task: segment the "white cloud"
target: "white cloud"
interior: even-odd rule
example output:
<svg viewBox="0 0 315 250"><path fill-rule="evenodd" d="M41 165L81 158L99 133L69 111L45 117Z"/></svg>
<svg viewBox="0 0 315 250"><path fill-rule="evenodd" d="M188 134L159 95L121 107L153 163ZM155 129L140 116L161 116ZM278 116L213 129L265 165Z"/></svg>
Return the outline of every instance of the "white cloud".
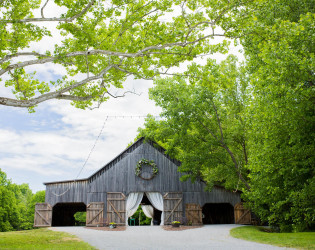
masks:
<svg viewBox="0 0 315 250"><path fill-rule="evenodd" d="M26 114L18 109L13 109L17 117L23 113L24 120L20 127L0 128L0 166L5 172L9 172L13 181L28 182L34 190L42 189L41 183L45 181L55 181L75 178L82 167L98 135L107 116L110 116L107 120L103 131L95 148L79 179L87 177L118 155L136 136L138 127L143 126L144 118L116 118L112 116L142 116L150 113L156 115L161 111L148 98L148 88L152 86L152 81L134 80L128 79L124 90L118 90L122 92L133 88L138 93L142 92L141 96L129 94L122 98L112 99L102 105L99 109L89 110L82 110L72 107L68 101L61 101L53 100L38 106L36 114ZM20 171L24 172L24 177L17 177ZM27 122L30 128L22 128ZM48 119L49 115L54 118Z"/></svg>

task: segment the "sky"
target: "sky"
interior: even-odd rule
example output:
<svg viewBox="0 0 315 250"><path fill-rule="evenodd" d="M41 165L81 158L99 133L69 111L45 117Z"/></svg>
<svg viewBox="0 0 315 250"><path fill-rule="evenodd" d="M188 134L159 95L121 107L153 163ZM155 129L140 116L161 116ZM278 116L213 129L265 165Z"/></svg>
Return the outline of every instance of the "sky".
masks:
<svg viewBox="0 0 315 250"><path fill-rule="evenodd" d="M127 147L128 143L132 142L137 135L137 129L144 124L144 117L123 118L111 116L144 116L148 114L159 115L160 110L148 97L148 88L152 86L152 81L136 80L129 79L125 84L125 89L134 89L140 95L128 94L122 98L111 99L97 109L91 110L81 110L71 106L69 101L59 101L55 100L46 102L38 106L35 113L30 113L25 109L4 106L0 106L0 167L15 184L27 183L34 192L46 189L42 182L47 182L73 179L77 177L95 142L105 122L104 128L96 145L90 157L79 178L86 178L103 166Z"/></svg>
<svg viewBox="0 0 315 250"><path fill-rule="evenodd" d="M44 182L49 182L79 178L85 178L91 175L125 149L130 142L134 141L139 127L143 127L146 114L157 115L162 111L148 97L148 89L153 86L153 82L128 78L121 90L114 89L112 94L120 94L128 90L134 90L138 95L128 94L122 98L111 99L97 109L89 110L81 110L71 106L69 101L51 100L38 105L35 113L29 113L27 109L9 107L0 105L0 167L15 184L28 183L33 192L45 189ZM64 69L51 64L29 67L30 72L35 69L42 79L47 81L52 80L65 73ZM35 50L39 52L43 52L48 49L52 49L56 41L61 40L57 30L49 24L53 35L52 39L44 39L38 44L31 44L29 51ZM46 8L45 17L56 16L61 10L49 2ZM0 85L0 96L12 97L10 90L4 87L2 83ZM104 124L104 128L80 176L78 176L94 144ZM140 116L142 117L122 118L112 116ZM222 60L222 55L214 55L218 60ZM238 50L234 48L234 53Z"/></svg>

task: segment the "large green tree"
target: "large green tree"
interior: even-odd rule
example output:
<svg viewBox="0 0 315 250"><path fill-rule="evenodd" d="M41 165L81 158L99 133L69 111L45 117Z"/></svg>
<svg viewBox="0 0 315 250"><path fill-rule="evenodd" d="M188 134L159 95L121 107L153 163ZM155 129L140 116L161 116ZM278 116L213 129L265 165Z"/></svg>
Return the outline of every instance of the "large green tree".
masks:
<svg viewBox="0 0 315 250"><path fill-rule="evenodd" d="M304 230L314 227L315 215L314 196L315 190L314 167L315 163L314 154L314 103L315 63L314 59L315 45L314 41L315 27L314 1L284 1L264 2L263 6L253 14L252 23L243 31L246 35L241 38L247 60L248 72L250 73L253 98L247 110L250 131L249 138L249 146L250 154L249 158L251 190L246 195L252 209L264 220L283 231L298 230ZM250 29L251 33L247 33Z"/></svg>
<svg viewBox="0 0 315 250"><path fill-rule="evenodd" d="M45 202L45 191L39 191L34 195L28 185L29 184L23 184L19 185L12 183L10 179L8 179L5 173L0 170L0 231L22 230L33 229L35 206L37 202Z"/></svg>
<svg viewBox="0 0 315 250"><path fill-rule="evenodd" d="M243 8L239 8L224 19L220 24L227 36L233 37L244 47L247 90L240 115L245 133L236 133L246 138L246 177L250 187L244 190L244 197L253 211L263 220L282 231L294 230L299 231L314 228L315 214L314 199L315 190L314 169L315 162L314 155L314 88L315 78L314 65L315 1L288 1L284 0L270 1L261 0L244 2ZM227 105L222 97L229 91L222 91L214 103L209 102L210 97L200 95L198 101L191 102L199 90L192 84L188 85L181 80L181 87L176 88L180 83L174 84L174 80L160 80L160 82L169 82L169 86L173 84L169 94L161 88L155 91L153 98L159 106L163 107L166 120L158 122L148 121L146 131L148 135L160 134L166 137L164 146L176 149L178 155L182 154L183 166L190 166L182 170L199 174L194 166L189 164L191 154L196 151L195 158L206 165L198 164L211 172L220 166L213 152L213 148L221 148L214 140L203 152L203 143L197 139L202 137L196 131L199 109L206 107L215 114L217 109L222 124L227 121L225 113L233 112L233 106ZM193 72L182 74L188 80L201 78L221 81L225 79L211 70L196 66ZM232 136L235 122L228 122L230 131L224 126L222 131L227 137ZM230 74L224 73L226 83L233 82L234 78ZM233 142L228 141L232 152L236 154L232 145L238 141L231 137ZM219 171L212 179L205 179L211 183L221 176ZM212 127L204 126L217 137ZM222 89L222 85L216 82L215 86ZM179 94L186 100L176 99ZM209 161L204 155L215 158ZM178 127L184 128L178 134ZM182 110L173 108L183 106ZM177 137L186 142L175 140ZM213 91L206 90L213 96ZM227 174L226 179L232 179ZM210 109L216 106L216 110Z"/></svg>
<svg viewBox="0 0 315 250"><path fill-rule="evenodd" d="M166 119L161 121L155 121L149 118L146 124L146 128L140 131L140 135L152 138L162 143L169 153L182 162L180 170L188 175L182 179L190 178L203 180L211 187L216 184L223 185L229 189L244 188L250 189L247 180L247 157L246 121L244 117L244 111L247 95L247 83L244 68L238 69L235 56L230 56L218 65L214 60L208 60L205 66L191 65L183 75L170 78L156 79L154 88L150 90L150 96L163 110L162 115ZM183 76L189 77L186 82Z"/></svg>
<svg viewBox="0 0 315 250"><path fill-rule="evenodd" d="M19 221L19 211L15 194L11 188L10 189L11 183L11 182L7 177L5 173L0 170L0 231L8 231L13 230L18 227Z"/></svg>
<svg viewBox="0 0 315 250"><path fill-rule="evenodd" d="M97 0L89 0L73 1L65 0L43 1L37 0L9 1L5 0L0 2L1 15L0 20L0 72L1 82L14 93L15 98L0 96L0 104L19 107L31 107L50 99L64 99L73 101L77 107L83 108L98 105L107 100L112 94L107 90L112 86L121 87L129 75L135 78L151 79L156 75L165 73L171 68L187 60L191 60L200 55L221 52L226 48L227 43L211 42L213 38L225 36L223 31L217 28L228 13L233 13L243 1L236 1L221 3L214 1L192 0L179 1L169 0L113 0L109 1ZM48 81L28 68L36 65L46 64L58 68L61 75L59 79ZM54 40L55 46L53 50L41 51L28 49L31 43L40 45L44 38L51 36L51 27L56 27L61 37ZM55 17L48 17L47 12L52 3L59 6L63 14ZM34 15L40 12L41 16Z"/></svg>

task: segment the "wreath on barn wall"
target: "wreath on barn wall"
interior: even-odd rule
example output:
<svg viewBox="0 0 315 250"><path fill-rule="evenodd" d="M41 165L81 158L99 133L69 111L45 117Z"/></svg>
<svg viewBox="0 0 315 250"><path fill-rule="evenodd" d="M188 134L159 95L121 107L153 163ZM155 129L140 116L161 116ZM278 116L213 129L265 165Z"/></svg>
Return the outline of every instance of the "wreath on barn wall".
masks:
<svg viewBox="0 0 315 250"><path fill-rule="evenodd" d="M152 159L151 161L144 159L142 159L137 163L135 171L136 176L137 176L145 180L150 180L154 178L158 173L159 171L157 166ZM141 172L142 174L142 167L145 166L143 165L152 167L152 174L150 178L146 178L142 177Z"/></svg>

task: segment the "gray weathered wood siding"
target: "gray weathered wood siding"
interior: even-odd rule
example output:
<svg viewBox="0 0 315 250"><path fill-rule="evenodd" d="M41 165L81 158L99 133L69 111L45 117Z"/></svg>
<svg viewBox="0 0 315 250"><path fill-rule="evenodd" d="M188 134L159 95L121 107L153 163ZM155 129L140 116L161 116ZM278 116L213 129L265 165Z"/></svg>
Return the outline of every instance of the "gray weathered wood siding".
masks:
<svg viewBox="0 0 315 250"><path fill-rule="evenodd" d="M190 181L182 182L179 180L181 175L177 170L179 162L172 160L164 154L162 149L159 149L153 146L152 142L143 143L143 139L135 143L112 161L86 180L74 182L52 183L46 183L46 202L51 204L52 206L59 202L83 202L87 204L91 202L104 202L106 205L107 192L121 192L127 195L131 192L147 192L154 191L163 194L170 192L183 192L183 199L184 203L196 203L202 206L206 203L231 203L233 206L240 201L240 194L231 192L219 187L214 187L211 193L204 191L205 185L200 182L191 183ZM160 173L151 180L143 180L135 175L136 164L143 158L149 160L153 160L157 165ZM59 196L54 194L61 194L67 190L70 190L63 195Z"/></svg>
<svg viewBox="0 0 315 250"><path fill-rule="evenodd" d="M73 182L73 181L57 183L46 184L46 189L45 202L50 204L53 206L57 203L79 202L83 202L83 203L87 204L87 188L88 182L89 181L85 180L83 181L79 181Z"/></svg>

